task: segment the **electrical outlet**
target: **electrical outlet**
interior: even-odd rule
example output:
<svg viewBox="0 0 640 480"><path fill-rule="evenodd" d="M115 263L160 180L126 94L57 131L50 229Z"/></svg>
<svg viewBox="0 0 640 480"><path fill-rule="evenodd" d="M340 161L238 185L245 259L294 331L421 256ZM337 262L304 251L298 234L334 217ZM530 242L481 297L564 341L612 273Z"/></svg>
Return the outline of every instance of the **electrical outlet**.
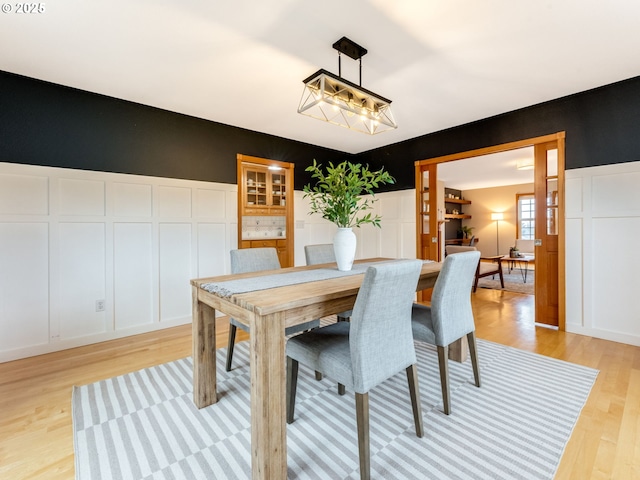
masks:
<svg viewBox="0 0 640 480"><path fill-rule="evenodd" d="M96 300L96 312L100 312L105 311L105 301L104 299L102 300Z"/></svg>

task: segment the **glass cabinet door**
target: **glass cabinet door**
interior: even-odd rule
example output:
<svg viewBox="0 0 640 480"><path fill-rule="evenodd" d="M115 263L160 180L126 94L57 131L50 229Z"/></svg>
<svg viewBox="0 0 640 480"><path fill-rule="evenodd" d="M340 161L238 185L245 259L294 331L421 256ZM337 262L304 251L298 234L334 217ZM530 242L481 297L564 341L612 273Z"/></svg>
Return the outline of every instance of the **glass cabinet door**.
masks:
<svg viewBox="0 0 640 480"><path fill-rule="evenodd" d="M267 206L267 172L258 170L246 169L246 196L245 196L247 205L252 205Z"/></svg>
<svg viewBox="0 0 640 480"><path fill-rule="evenodd" d="M286 206L286 177L285 173L275 173L271 172L271 206Z"/></svg>

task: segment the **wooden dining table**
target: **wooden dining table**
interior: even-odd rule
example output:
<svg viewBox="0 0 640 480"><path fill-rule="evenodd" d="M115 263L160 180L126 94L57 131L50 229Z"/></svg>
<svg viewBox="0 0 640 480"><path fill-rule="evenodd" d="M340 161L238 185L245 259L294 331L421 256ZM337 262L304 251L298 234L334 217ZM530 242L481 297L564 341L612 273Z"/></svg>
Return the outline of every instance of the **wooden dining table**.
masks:
<svg viewBox="0 0 640 480"><path fill-rule="evenodd" d="M195 404L199 409L217 403L216 378L215 310L230 316L250 327L251 427L251 467L253 479L273 479L284 480L287 476L285 369L285 328L290 326L344 311L352 308L364 277L364 273L256 290L228 295L213 293L205 289L208 285L251 277L260 285L260 277L269 278L273 283L274 276L291 272L336 269L335 264L325 264L191 280L193 305L192 341L193 345L193 396ZM417 287L418 291L433 287L441 267L440 263L430 262L423 265ZM361 260L365 263L391 260L382 258Z"/></svg>

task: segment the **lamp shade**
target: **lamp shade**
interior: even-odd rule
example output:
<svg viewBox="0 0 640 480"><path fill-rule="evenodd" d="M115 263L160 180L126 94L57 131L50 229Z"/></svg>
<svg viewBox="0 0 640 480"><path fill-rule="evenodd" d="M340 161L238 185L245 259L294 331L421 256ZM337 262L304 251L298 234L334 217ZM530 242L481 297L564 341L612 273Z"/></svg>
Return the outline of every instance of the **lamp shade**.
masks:
<svg viewBox="0 0 640 480"><path fill-rule="evenodd" d="M501 212L493 212L495 213L491 213L491 220L496 221L503 220L504 218L504 214Z"/></svg>

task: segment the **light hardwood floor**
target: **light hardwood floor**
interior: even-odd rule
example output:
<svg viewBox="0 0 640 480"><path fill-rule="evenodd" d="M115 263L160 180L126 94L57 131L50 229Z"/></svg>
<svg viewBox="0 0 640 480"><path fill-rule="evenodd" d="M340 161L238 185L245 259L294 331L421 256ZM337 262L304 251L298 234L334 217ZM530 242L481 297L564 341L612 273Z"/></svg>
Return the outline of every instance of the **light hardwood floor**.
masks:
<svg viewBox="0 0 640 480"><path fill-rule="evenodd" d="M70 411L71 387L96 381L187 356L191 354L191 329L189 325L7 363L0 364L0 479L74 479L73 439ZM533 297L494 290L480 289L473 295L478 337L492 341L599 369L598 378L565 452L556 479L640 479L640 348L533 326ZM228 325L225 319L219 319L217 331L217 346L226 347Z"/></svg>

